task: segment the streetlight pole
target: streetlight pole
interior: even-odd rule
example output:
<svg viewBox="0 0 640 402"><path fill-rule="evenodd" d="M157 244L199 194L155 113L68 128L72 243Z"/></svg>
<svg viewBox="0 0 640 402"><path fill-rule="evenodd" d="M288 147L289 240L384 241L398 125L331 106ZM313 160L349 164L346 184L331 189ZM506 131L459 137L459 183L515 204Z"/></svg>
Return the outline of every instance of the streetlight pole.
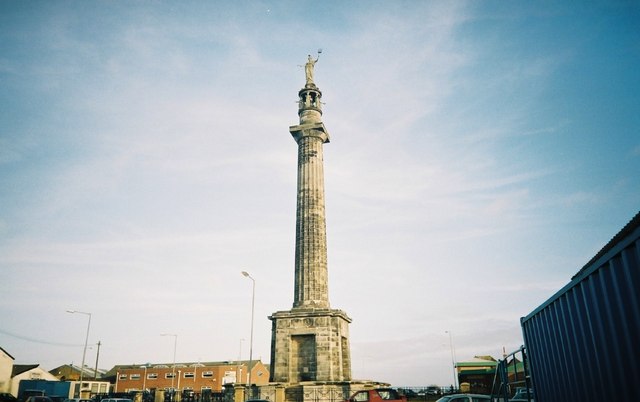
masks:
<svg viewBox="0 0 640 402"><path fill-rule="evenodd" d="M91 320L91 313L73 310L66 310L68 313L75 314L75 313L87 315L88 317L88 321L86 334L84 346L80 371L80 384L78 390L78 397L81 397L81 393L84 376L84 369L86 353L90 328ZM74 394L75 396L75 391Z"/></svg>
<svg viewBox="0 0 640 402"><path fill-rule="evenodd" d="M242 381L241 376L241 366L242 346L242 342L246 339L242 338L239 341L239 347L238 364L237 373L236 384L238 384Z"/></svg>
<svg viewBox="0 0 640 402"><path fill-rule="evenodd" d="M142 367L144 367L143 387L142 391L143 393L143 397L146 390L146 384L147 370L147 366L146 364Z"/></svg>
<svg viewBox="0 0 640 402"><path fill-rule="evenodd" d="M175 391L174 387L175 371L176 359L177 339L178 334L170 334L166 333L164 334L160 334L160 336L170 336L174 337L174 345L173 358L172 379L171 385L172 391L172 395L171 399L173 402L173 394Z"/></svg>
<svg viewBox="0 0 640 402"><path fill-rule="evenodd" d="M455 355L452 336L452 332L449 330L444 332L449 334L450 342L451 357L452 361L453 379L453 385L456 389L458 388L457 383L457 378L455 364Z"/></svg>
<svg viewBox="0 0 640 402"><path fill-rule="evenodd" d="M248 370L247 384L250 389L251 386L251 380L252 358L253 335L254 317L255 295L255 279L251 277L249 273L245 271L242 271L242 275L252 280L252 299L251 318L251 322L250 345L250 354Z"/></svg>

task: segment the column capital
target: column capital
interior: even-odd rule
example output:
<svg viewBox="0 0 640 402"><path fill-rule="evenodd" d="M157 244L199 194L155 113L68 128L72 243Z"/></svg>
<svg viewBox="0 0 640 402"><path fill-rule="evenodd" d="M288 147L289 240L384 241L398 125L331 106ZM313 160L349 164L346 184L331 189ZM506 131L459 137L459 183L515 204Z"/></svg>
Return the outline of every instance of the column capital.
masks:
<svg viewBox="0 0 640 402"><path fill-rule="evenodd" d="M324 144L330 142L329 134L322 122L319 123L315 123L292 126L290 126L289 130L292 135L297 143L303 137L316 137L321 139Z"/></svg>

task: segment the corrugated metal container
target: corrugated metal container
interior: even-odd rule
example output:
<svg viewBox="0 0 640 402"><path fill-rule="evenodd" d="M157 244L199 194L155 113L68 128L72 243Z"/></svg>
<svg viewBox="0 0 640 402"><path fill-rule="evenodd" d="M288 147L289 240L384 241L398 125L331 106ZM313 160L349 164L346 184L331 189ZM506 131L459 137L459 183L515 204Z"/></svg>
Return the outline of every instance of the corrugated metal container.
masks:
<svg viewBox="0 0 640 402"><path fill-rule="evenodd" d="M588 263L572 278L571 282L521 321L536 402L575 401L640 401L640 294L640 212Z"/></svg>
<svg viewBox="0 0 640 402"><path fill-rule="evenodd" d="M69 397L70 391L70 382L66 381L54 381L38 379L32 380L22 380L19 382L18 399L23 400L27 399L27 396L38 395L35 391L43 391L45 396L54 397L61 399L65 399Z"/></svg>

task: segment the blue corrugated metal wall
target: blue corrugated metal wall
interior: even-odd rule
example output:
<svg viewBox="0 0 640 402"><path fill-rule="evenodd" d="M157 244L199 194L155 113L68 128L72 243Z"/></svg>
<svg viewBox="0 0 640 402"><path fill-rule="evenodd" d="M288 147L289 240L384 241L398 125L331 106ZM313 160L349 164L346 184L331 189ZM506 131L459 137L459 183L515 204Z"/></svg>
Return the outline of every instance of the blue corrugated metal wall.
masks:
<svg viewBox="0 0 640 402"><path fill-rule="evenodd" d="M640 266L640 213L586 266L576 275L570 283L521 321L525 345L527 350L536 402L575 401L640 401Z"/></svg>

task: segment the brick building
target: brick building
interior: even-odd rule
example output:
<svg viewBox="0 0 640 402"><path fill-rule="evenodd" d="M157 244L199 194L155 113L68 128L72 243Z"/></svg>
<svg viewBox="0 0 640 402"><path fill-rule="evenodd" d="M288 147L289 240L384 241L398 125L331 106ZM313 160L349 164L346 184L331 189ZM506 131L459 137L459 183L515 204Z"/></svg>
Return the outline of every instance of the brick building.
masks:
<svg viewBox="0 0 640 402"><path fill-rule="evenodd" d="M198 362L167 364L128 365L116 365L104 375L113 379L113 391L117 393L147 390L160 390L169 391L173 389L178 392L192 391L196 393L211 392L221 392L224 385L237 383L246 384L249 361L227 361L223 362ZM251 384L263 385L269 383L269 369L259 360L253 360L251 364Z"/></svg>

